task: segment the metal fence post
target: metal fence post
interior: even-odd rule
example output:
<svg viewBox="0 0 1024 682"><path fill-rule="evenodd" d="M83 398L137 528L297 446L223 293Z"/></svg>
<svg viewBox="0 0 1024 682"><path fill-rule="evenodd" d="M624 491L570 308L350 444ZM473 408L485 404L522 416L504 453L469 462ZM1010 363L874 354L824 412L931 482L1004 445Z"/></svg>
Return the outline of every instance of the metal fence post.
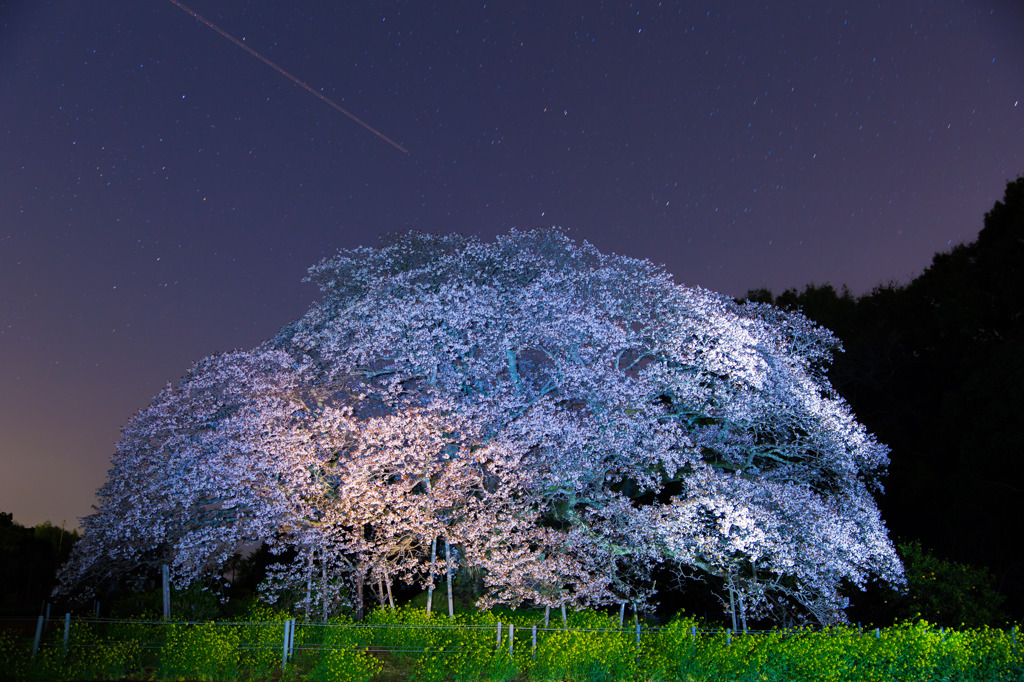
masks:
<svg viewBox="0 0 1024 682"><path fill-rule="evenodd" d="M732 630L728 629L726 635L727 633L726 642L727 642L727 646L731 646L732 636Z"/></svg>
<svg viewBox="0 0 1024 682"><path fill-rule="evenodd" d="M640 645L641 631L641 624L639 620L637 620L635 628L636 636L636 645L638 646Z"/></svg>
<svg viewBox="0 0 1024 682"><path fill-rule="evenodd" d="M38 651L41 639L42 632L44 621L44 615L41 614L38 618L33 647L32 652L32 656L34 657Z"/></svg>
<svg viewBox="0 0 1024 682"><path fill-rule="evenodd" d="M537 625L532 625L532 660L536 661L537 637Z"/></svg>
<svg viewBox="0 0 1024 682"><path fill-rule="evenodd" d="M286 668L288 657L288 645L289 639L290 621L286 620L284 623L283 642L282 651L282 669Z"/></svg>
<svg viewBox="0 0 1024 682"><path fill-rule="evenodd" d="M162 589L163 611L163 620L170 620L170 595L169 572L169 566L166 564L162 564Z"/></svg>
<svg viewBox="0 0 1024 682"><path fill-rule="evenodd" d="M71 615L69 611L65 615L64 627L63 648L63 653L66 658L68 653L69 643L69 639L70 623Z"/></svg>
<svg viewBox="0 0 1024 682"><path fill-rule="evenodd" d="M514 624L509 622L509 630L508 634L509 644L509 654L511 658L513 656L514 636Z"/></svg>
<svg viewBox="0 0 1024 682"><path fill-rule="evenodd" d="M501 645L502 627L500 619L497 623L496 647L496 649L500 649Z"/></svg>

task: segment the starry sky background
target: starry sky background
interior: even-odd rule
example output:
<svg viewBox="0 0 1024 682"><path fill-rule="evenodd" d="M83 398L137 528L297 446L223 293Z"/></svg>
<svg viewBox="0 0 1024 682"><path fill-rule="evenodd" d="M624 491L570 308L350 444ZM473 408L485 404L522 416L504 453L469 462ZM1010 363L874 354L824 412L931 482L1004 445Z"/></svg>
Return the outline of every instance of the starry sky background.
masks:
<svg viewBox="0 0 1024 682"><path fill-rule="evenodd" d="M339 248L375 244L380 233L412 229L475 234L486 240L511 228L555 224L604 250L663 262L680 281L738 296L757 286L775 290L829 282L859 294L887 281L905 282L928 266L932 254L973 238L1007 182L1024 172L1024 7L1018 2L768 2L755 9L750 2L465 2L190 0L185 4L408 149L404 155L166 0L0 1L0 506L22 524L76 522L91 509L122 424L195 361L217 351L254 346L305 312L318 290L301 280L308 266Z"/></svg>

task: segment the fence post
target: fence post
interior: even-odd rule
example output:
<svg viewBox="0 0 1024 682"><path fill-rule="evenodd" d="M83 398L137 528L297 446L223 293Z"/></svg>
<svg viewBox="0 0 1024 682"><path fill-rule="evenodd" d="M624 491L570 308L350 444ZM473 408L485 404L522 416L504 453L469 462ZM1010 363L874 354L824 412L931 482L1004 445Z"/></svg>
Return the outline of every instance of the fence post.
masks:
<svg viewBox="0 0 1024 682"><path fill-rule="evenodd" d="M640 643L641 631L641 624L639 620L637 620L635 629L636 635L636 644L639 648Z"/></svg>
<svg viewBox="0 0 1024 682"><path fill-rule="evenodd" d="M294 654L294 646L296 630L297 622L295 618L291 618L291 622L289 638L289 648L288 655L290 660Z"/></svg>
<svg viewBox="0 0 1024 682"><path fill-rule="evenodd" d="M514 637L514 623L509 623L509 630L508 634L509 644L509 651L510 659L513 655Z"/></svg>
<svg viewBox="0 0 1024 682"><path fill-rule="evenodd" d="M537 637L537 625L532 625L532 660L536 661Z"/></svg>
<svg viewBox="0 0 1024 682"><path fill-rule="evenodd" d="M169 573L169 566L166 564L162 564L162 588L163 610L163 620L170 620L170 596Z"/></svg>
<svg viewBox="0 0 1024 682"><path fill-rule="evenodd" d="M624 622L625 602L620 603L620 628L624 626Z"/></svg>
<svg viewBox="0 0 1024 682"><path fill-rule="evenodd" d="M502 628L500 619L497 623L496 649L500 649L501 645Z"/></svg>
<svg viewBox="0 0 1024 682"><path fill-rule="evenodd" d="M288 657L288 646L289 638L290 620L286 620L284 623L283 642L282 653L282 669L286 669Z"/></svg>
<svg viewBox="0 0 1024 682"><path fill-rule="evenodd" d="M880 628L876 628L875 635L876 633L876 639L880 639Z"/></svg>
<svg viewBox="0 0 1024 682"><path fill-rule="evenodd" d="M545 617L544 626L545 628L549 627L550 605L547 605L545 609Z"/></svg>
<svg viewBox="0 0 1024 682"><path fill-rule="evenodd" d="M70 623L71 615L69 611L65 615L64 626L63 649L63 653L66 658L68 653L69 643L69 639Z"/></svg>
<svg viewBox="0 0 1024 682"><path fill-rule="evenodd" d="M696 626L691 626L691 635L693 639L696 639Z"/></svg>
<svg viewBox="0 0 1024 682"><path fill-rule="evenodd" d="M42 613L38 618L33 647L32 652L32 656L34 657L38 651L41 639L42 632L44 620L44 616Z"/></svg>
<svg viewBox="0 0 1024 682"><path fill-rule="evenodd" d="M727 646L731 646L732 634L732 630L728 629L726 634L727 634L726 640L727 644Z"/></svg>

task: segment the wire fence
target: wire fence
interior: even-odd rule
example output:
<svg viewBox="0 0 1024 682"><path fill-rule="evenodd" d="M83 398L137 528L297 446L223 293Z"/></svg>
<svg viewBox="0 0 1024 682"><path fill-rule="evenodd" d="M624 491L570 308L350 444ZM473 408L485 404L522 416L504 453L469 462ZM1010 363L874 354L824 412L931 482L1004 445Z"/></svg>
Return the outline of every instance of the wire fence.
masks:
<svg viewBox="0 0 1024 682"><path fill-rule="evenodd" d="M375 632L414 632L418 631L464 633L493 632L496 649L509 642L515 649L515 642L528 636L531 648L536 651L538 639L549 633L632 635L638 645L647 637L665 632L668 628L636 622L613 627L571 627L566 624L524 626L498 619L492 624L475 624L453 623L439 616L431 623L361 623L357 622L329 623L304 622L294 618L284 618L274 621L224 621L156 620L87 617L74 617L69 613L63 618L51 618L41 615L34 619L15 617L0 617L0 627L26 633L34 624L36 633L30 642L34 654L47 639L52 645L55 634L62 634L61 647L66 650L76 647L103 647L130 640L137 642L141 649L161 649L167 644L167 629L197 627L234 630L255 637L255 641L238 641L238 650L279 650L289 659L295 651L322 651L340 648L325 642L336 640L325 633L337 632L358 633L373 641ZM767 635L798 638L818 631L808 628L789 629L752 629L737 631L722 627L700 627L692 624L687 631L693 639L711 637L722 639L726 646L731 645L734 638ZM372 642L344 647L377 653L423 653L423 648L396 648ZM866 629L857 627L856 634L882 639L882 628ZM89 628L89 637L76 642L74 634L84 626ZM1016 646L1019 629L1014 626L1007 633ZM18 638L22 645L29 646L28 634ZM934 627L941 637L945 635L946 628ZM295 637L299 631L313 635ZM280 641L269 641L273 636Z"/></svg>

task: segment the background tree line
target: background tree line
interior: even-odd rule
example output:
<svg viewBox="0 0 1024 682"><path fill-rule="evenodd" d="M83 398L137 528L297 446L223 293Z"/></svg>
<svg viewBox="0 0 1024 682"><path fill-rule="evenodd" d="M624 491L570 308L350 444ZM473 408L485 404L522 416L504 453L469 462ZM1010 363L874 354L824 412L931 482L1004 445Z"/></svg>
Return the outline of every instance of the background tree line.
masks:
<svg viewBox="0 0 1024 682"><path fill-rule="evenodd" d="M66 561L74 544L79 538L78 531L67 531L48 522L31 527L26 527L14 521L12 513L0 512L0 614L10 614L37 611L42 603L48 599L55 582L55 575L59 566Z"/></svg>
<svg viewBox="0 0 1024 682"><path fill-rule="evenodd" d="M1024 504L1024 447L1021 435L1024 411L1024 176L1008 183L1004 197L985 216L983 228L975 241L935 255L929 268L906 285L890 283L860 297L828 285L785 291L777 296L766 290L749 291L747 298L798 310L836 333L845 346L829 370L829 378L865 426L892 449L886 492L878 502L896 542L915 539L945 560L990 568L996 589L1006 595L1006 613L1018 619L1024 611L1024 559L1019 532ZM908 580L916 580L908 565Z"/></svg>

